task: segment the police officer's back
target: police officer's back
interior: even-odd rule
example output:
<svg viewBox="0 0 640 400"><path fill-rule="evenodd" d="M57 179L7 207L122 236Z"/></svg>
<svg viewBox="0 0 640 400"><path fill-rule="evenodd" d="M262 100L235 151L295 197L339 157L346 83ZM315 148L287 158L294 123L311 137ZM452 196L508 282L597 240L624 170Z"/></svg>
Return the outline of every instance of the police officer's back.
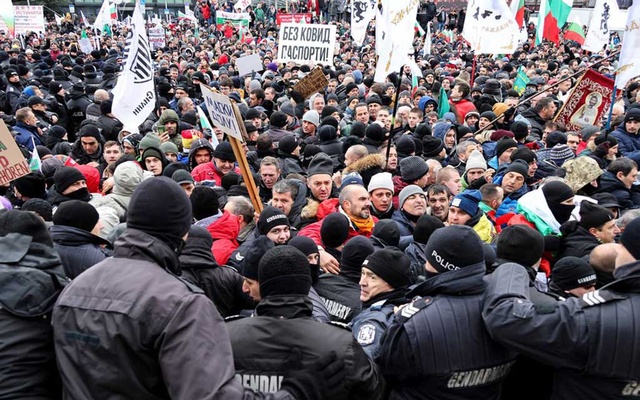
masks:
<svg viewBox="0 0 640 400"><path fill-rule="evenodd" d="M622 235L614 273L615 281L597 291L584 294L581 298L573 298L557 303L555 309L540 311L530 299L527 272L518 264L506 264L498 267L489 279L483 315L488 330L495 339L520 352L557 368L552 400L577 399L626 399L636 397L640 394L640 337L637 333L640 326L640 230L640 218L628 224Z"/></svg>
<svg viewBox="0 0 640 400"><path fill-rule="evenodd" d="M436 230L427 243L427 270L435 275L415 288L408 296L417 295L423 296L398 311L383 343L379 362L384 376L391 389L390 399L499 399L500 385L513 363L515 354L493 340L482 326L482 302L486 285L484 281L485 268L482 242L473 229L467 226L454 225Z"/></svg>
<svg viewBox="0 0 640 400"><path fill-rule="evenodd" d="M266 253L259 264L259 280L262 299L256 309L256 317L229 321L228 327L232 344L236 371L245 387L269 392L278 390L283 379L300 370L307 368L317 359L332 351L345 360L347 375L333 399L377 399L383 393L376 365L369 359L348 330L342 327L315 321L311 318L312 306L307 295L311 286L308 261L304 254L292 246L283 245L273 248Z"/></svg>

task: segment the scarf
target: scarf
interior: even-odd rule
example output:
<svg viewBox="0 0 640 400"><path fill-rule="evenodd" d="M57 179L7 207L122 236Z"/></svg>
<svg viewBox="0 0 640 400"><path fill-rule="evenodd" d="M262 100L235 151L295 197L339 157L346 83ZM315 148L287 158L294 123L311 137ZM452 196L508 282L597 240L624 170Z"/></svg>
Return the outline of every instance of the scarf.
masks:
<svg viewBox="0 0 640 400"><path fill-rule="evenodd" d="M373 218L371 216L366 219L359 218L354 216L349 216L352 223L356 226L359 233L363 234L367 237L371 236L375 223Z"/></svg>

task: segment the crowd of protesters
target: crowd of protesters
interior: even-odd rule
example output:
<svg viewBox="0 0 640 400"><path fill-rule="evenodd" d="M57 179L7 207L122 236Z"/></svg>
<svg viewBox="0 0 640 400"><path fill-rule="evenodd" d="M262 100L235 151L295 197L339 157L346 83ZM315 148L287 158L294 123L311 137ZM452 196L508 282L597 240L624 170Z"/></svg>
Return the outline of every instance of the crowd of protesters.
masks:
<svg viewBox="0 0 640 400"><path fill-rule="evenodd" d="M73 17L16 40L0 32L1 116L27 159L40 158L39 169L0 187L0 398L273 399L619 399L637 396L640 389L639 293L640 285L640 81L630 81L600 122L572 132L553 120L573 91L580 72L592 67L608 77L615 73L617 41L599 53L585 53L573 42L533 44L533 24L528 40L509 56L471 55L460 33L465 12L445 9L431 0L421 5L418 23L434 26L430 54L423 54L423 38L415 37L415 58L421 77L408 66L375 83L375 28L372 22L362 47L352 44L345 2L335 1L293 5L289 11L311 11L316 22L337 24L337 49L332 65L321 65L329 84L306 98L293 88L312 67L277 61L278 29L275 6L262 3L248 9L252 19L249 29L215 24L217 11L233 11L233 5L200 0L194 9L198 25L187 19L165 22L166 46L153 51L157 106L139 127L124 126L113 113L112 92L123 64L126 26L114 26L97 48L84 54L80 47L81 19ZM204 107L200 82L229 97L241 113L247 133L242 145L257 190L250 190L232 146L220 128L204 129L196 107ZM236 59L259 53L265 69L239 77ZM529 76L525 91L516 91L513 84L519 67ZM262 210L255 210L249 192L258 192Z"/></svg>

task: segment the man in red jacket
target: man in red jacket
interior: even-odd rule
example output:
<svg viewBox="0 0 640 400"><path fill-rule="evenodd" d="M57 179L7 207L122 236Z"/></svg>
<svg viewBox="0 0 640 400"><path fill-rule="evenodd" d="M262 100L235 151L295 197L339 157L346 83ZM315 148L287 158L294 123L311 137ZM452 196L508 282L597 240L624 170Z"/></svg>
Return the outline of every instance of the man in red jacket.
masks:
<svg viewBox="0 0 640 400"><path fill-rule="evenodd" d="M468 99L470 92L470 87L468 83L461 81L456 83L450 93L450 97L449 101L452 106L454 106L457 112L457 117L458 123L463 124L465 116L470 112L477 111L475 105Z"/></svg>

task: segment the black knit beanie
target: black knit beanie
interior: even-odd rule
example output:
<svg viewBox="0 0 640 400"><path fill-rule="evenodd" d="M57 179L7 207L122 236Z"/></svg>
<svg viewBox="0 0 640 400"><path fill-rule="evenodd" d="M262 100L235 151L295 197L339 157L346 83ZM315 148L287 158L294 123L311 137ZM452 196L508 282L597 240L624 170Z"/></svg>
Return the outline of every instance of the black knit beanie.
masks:
<svg viewBox="0 0 640 400"><path fill-rule="evenodd" d="M284 225L290 226L290 223L287 217L280 209L270 206L264 208L260 215L257 225L259 231L261 235L265 235L272 229L277 226Z"/></svg>
<svg viewBox="0 0 640 400"><path fill-rule="evenodd" d="M99 215L96 209L90 204L84 201L78 200L72 200L61 203L53 216L53 221L54 225L71 226L83 230L87 232L91 232L99 220Z"/></svg>
<svg viewBox="0 0 640 400"><path fill-rule="evenodd" d="M341 273L356 272L359 276L361 271L362 265L366 258L375 251L375 250L370 240L363 236L355 236L346 243L342 251L342 255L340 261Z"/></svg>
<svg viewBox="0 0 640 400"><path fill-rule="evenodd" d="M137 187L131 198L127 216L127 227L142 231L163 241L178 253L182 245L184 235L188 233L192 220L192 210L190 201L182 187L170 178L161 176L145 180Z"/></svg>
<svg viewBox="0 0 640 400"><path fill-rule="evenodd" d="M336 248L342 245L347 240L349 232L349 221L347 217L339 212L330 214L322 220L321 228L320 231L322 243L327 247L332 248Z"/></svg>
<svg viewBox="0 0 640 400"><path fill-rule="evenodd" d="M32 237L33 242L44 244L53 248L53 243L47 228L42 220L32 212L17 210L10 210L0 214L0 237L5 236L11 233L18 233L23 235Z"/></svg>
<svg viewBox="0 0 640 400"><path fill-rule="evenodd" d="M393 247L389 247L375 252L367 257L362 266L370 270L394 288L398 288L408 286L411 282L411 270L410 266L411 262L409 258L400 249Z"/></svg>
<svg viewBox="0 0 640 400"><path fill-rule="evenodd" d="M372 235L379 239L387 246L393 246L398 247L400 240L400 233L397 222L393 220L389 219L382 219L375 224L374 229Z"/></svg>
<svg viewBox="0 0 640 400"><path fill-rule="evenodd" d="M57 169L54 175L54 181L55 187L57 192L61 194L68 188L77 181L86 180L83 174L77 169L72 167L66 166L62 166Z"/></svg>
<svg viewBox="0 0 640 400"><path fill-rule="evenodd" d="M286 245L282 245L269 250L262 258L259 263L259 280L261 297L264 298L271 296L288 295L308 295L311 285L311 277L309 271L309 263L305 255L299 250L291 246Z"/></svg>
<svg viewBox="0 0 640 400"><path fill-rule="evenodd" d="M241 263L240 268L241 275L248 279L257 280L259 275L258 270L260 261L267 252L275 246L275 245L270 239L265 236L261 236L254 240L251 247L247 250L244 258Z"/></svg>
<svg viewBox="0 0 640 400"><path fill-rule="evenodd" d="M27 175L23 176L19 178L14 181L14 185L18 191L21 195L30 198L45 198L46 194L45 190L46 184L45 178L43 174L38 172L32 172Z"/></svg>
<svg viewBox="0 0 640 400"><path fill-rule="evenodd" d="M426 244L434 231L445 226L443 222L438 218L427 214L423 214L416 223L413 234L414 241L422 244Z"/></svg>

